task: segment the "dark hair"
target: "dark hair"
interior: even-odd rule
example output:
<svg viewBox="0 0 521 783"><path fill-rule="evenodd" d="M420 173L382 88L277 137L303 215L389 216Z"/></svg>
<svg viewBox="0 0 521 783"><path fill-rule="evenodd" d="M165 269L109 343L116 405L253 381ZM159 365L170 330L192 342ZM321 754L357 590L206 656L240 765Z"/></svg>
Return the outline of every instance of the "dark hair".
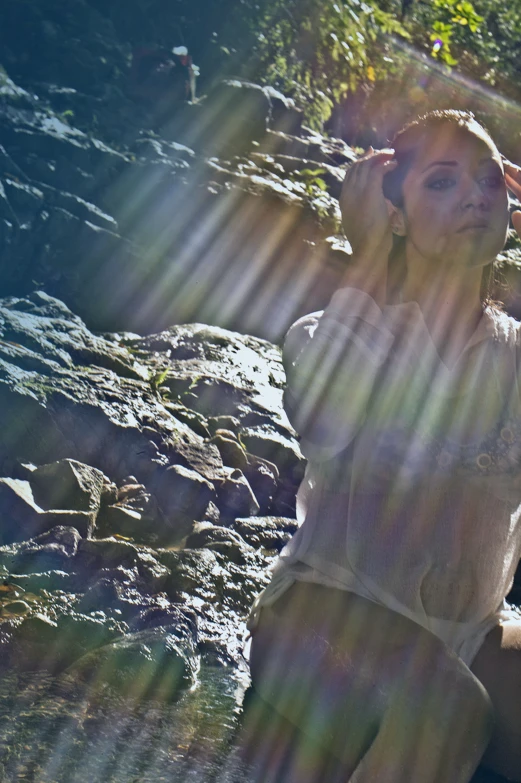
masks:
<svg viewBox="0 0 521 783"><path fill-rule="evenodd" d="M473 125L491 139L487 129L477 120L472 112L456 110L435 110L422 115L405 125L395 136L390 145L394 150L398 166L384 178L383 185L384 196L392 202L396 207L403 208L403 183L417 153L418 146L421 140L441 126L451 125L455 127L466 129ZM389 295L392 302L403 284L406 274L405 251L405 238L394 234L392 250L389 255ZM494 264L492 263L483 268L480 297L483 305L494 306L500 310L502 303L491 298L492 291L496 284Z"/></svg>

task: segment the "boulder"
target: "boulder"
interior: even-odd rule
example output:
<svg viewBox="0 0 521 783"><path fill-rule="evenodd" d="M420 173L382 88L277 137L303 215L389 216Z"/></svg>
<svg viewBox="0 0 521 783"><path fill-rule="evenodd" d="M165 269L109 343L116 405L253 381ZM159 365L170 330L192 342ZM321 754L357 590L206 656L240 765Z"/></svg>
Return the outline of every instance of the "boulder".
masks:
<svg viewBox="0 0 521 783"><path fill-rule="evenodd" d="M294 519L281 517L265 516L257 516L259 517L239 518L234 520L231 527L249 544L254 548L258 548L262 547L269 550L273 549L279 552L288 541L298 528L298 522Z"/></svg>
<svg viewBox="0 0 521 783"><path fill-rule="evenodd" d="M239 79L228 79L221 82L214 87L204 104L202 124L212 132L202 135L197 141L207 154L220 155L235 154L250 149L253 141L259 141L265 136L271 111L270 97L261 86Z"/></svg>
<svg viewBox="0 0 521 783"><path fill-rule="evenodd" d="M264 514L269 512L274 497L277 491L279 476L279 471L275 464L254 455L247 453L248 463L244 471L244 475L252 489L259 506L259 513Z"/></svg>
<svg viewBox="0 0 521 783"><path fill-rule="evenodd" d="M83 537L91 535L93 528L93 516L90 512L62 510L46 510L37 504L34 497L31 485L28 481L18 479L4 478L0 480L0 513L2 521L0 532L0 545L8 544L18 541L24 541L34 537L57 526L74 526Z"/></svg>
<svg viewBox="0 0 521 783"><path fill-rule="evenodd" d="M194 520L202 519L210 501L215 500L216 495L214 486L202 476L196 472L180 465L173 465L156 476L152 488L169 528L171 540L180 540L192 530Z"/></svg>
<svg viewBox="0 0 521 783"><path fill-rule="evenodd" d="M293 438L276 431L271 422L268 426L246 427L241 428L239 435L240 440L248 452L277 465L281 473L290 476L297 487L304 475L306 462L301 453L297 441Z"/></svg>
<svg viewBox="0 0 521 783"><path fill-rule="evenodd" d="M31 538L41 532L44 526L44 512L35 502L30 484L26 481L7 478L1 478L0 483L0 512L1 516L0 541L2 545Z"/></svg>
<svg viewBox="0 0 521 783"><path fill-rule="evenodd" d="M40 573L51 571L68 570L71 559L75 557L81 537L76 527L70 526L57 526L15 547L9 548L12 555L9 562L9 570L16 574Z"/></svg>
<svg viewBox="0 0 521 783"><path fill-rule="evenodd" d="M104 474L95 468L74 460L66 459L37 467L30 475L30 482L36 502L45 510L58 509L81 511L89 515L91 519L91 529L93 529L100 506L104 480Z"/></svg>
<svg viewBox="0 0 521 783"><path fill-rule="evenodd" d="M235 469L228 469L228 475L221 482L217 483L217 503L220 513L221 519L232 518L245 515L252 516L258 513L260 507L250 485L241 470Z"/></svg>
<svg viewBox="0 0 521 783"><path fill-rule="evenodd" d="M193 533L187 537L185 544L187 549L193 548L198 549L203 548L220 553L228 560L239 565L244 565L247 561L246 554L249 548L249 544L236 532L228 528L215 525L208 522L201 522L196 525Z"/></svg>

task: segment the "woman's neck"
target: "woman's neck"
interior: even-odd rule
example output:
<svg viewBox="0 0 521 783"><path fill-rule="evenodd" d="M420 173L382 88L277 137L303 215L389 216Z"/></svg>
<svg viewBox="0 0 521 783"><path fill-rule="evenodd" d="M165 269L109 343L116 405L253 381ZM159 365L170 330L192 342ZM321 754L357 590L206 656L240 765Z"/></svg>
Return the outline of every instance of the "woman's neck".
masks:
<svg viewBox="0 0 521 783"><path fill-rule="evenodd" d="M475 331L483 313L483 307L480 297L482 267L473 268L442 270L435 276L426 274L426 269L413 268L413 273L409 269L402 291L402 302L415 301L419 305L425 322L440 356L449 365L455 363L470 338Z"/></svg>

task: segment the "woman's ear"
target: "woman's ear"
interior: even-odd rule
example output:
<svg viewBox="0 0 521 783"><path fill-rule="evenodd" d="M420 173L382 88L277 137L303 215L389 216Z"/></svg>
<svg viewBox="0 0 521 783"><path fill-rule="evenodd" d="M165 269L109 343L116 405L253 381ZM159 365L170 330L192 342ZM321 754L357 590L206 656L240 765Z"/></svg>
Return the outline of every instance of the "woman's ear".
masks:
<svg viewBox="0 0 521 783"><path fill-rule="evenodd" d="M400 208L394 205L390 200L386 199L387 207L392 231L394 235L405 237L407 234L404 211Z"/></svg>

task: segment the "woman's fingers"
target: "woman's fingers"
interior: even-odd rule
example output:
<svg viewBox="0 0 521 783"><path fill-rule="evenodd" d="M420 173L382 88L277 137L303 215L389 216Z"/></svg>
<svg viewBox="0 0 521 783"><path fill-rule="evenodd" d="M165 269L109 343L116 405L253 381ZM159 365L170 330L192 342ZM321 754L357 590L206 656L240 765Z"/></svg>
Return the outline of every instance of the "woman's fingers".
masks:
<svg viewBox="0 0 521 783"><path fill-rule="evenodd" d="M394 151L390 150L374 152L372 156L363 161L363 166L361 164L358 181L362 189L363 188L367 187L373 178L383 179L383 166L387 163L393 161Z"/></svg>
<svg viewBox="0 0 521 783"><path fill-rule="evenodd" d="M516 211L512 213L511 218L513 226L519 237L520 236L521 238L521 211Z"/></svg>
<svg viewBox="0 0 521 783"><path fill-rule="evenodd" d="M517 197L521 197L521 167L512 163L502 155L502 157L505 173L505 181L507 186Z"/></svg>
<svg viewBox="0 0 521 783"><path fill-rule="evenodd" d="M521 197L521 169L516 177L508 172L505 168L505 182L507 186L518 198Z"/></svg>

